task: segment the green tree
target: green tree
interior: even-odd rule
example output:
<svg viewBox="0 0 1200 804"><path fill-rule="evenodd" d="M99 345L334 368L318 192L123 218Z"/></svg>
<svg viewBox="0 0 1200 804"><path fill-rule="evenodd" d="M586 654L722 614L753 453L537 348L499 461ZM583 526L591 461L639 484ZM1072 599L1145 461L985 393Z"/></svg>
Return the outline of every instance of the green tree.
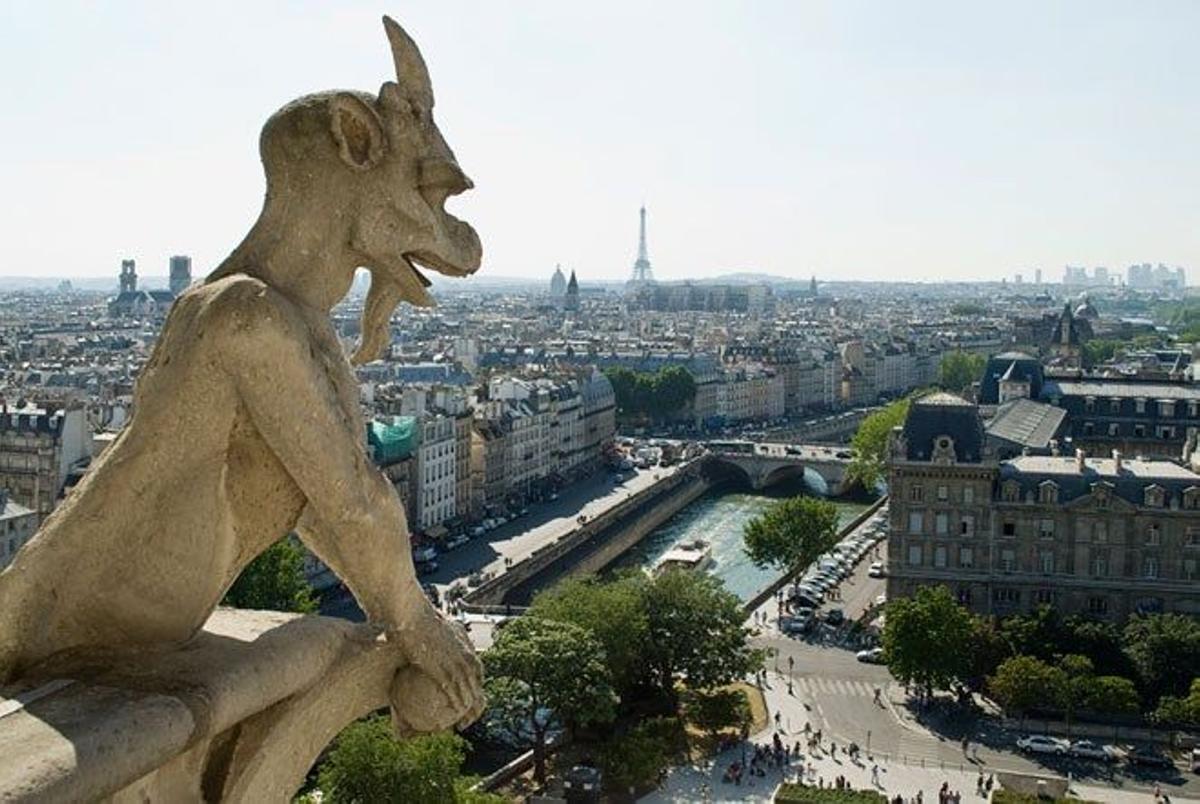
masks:
<svg viewBox="0 0 1200 804"><path fill-rule="evenodd" d="M615 737L603 748L602 760L605 782L612 790L626 791L630 788L643 789L656 785L679 752L683 738L682 727L676 718L648 718L623 735Z"/></svg>
<svg viewBox="0 0 1200 804"><path fill-rule="evenodd" d="M650 683L661 691L667 701L676 702L675 681L684 680L690 688L702 689L726 685L760 668L762 655L750 647L740 600L721 586L720 581L706 574L677 570L663 573L646 585L644 602L648 625L648 637L645 654Z"/></svg>
<svg viewBox="0 0 1200 804"><path fill-rule="evenodd" d="M1129 620L1125 628L1125 651L1136 669L1144 699L1152 702L1164 696L1181 696L1186 694L1196 670L1200 665L1200 622L1186 615L1174 614L1156 614L1152 615L1136 615Z"/></svg>
<svg viewBox="0 0 1200 804"><path fill-rule="evenodd" d="M837 543L838 512L832 503L812 497L797 496L774 503L764 512L746 524L743 535L746 552L756 566L762 568L773 566L785 572L801 571Z"/></svg>
<svg viewBox="0 0 1200 804"><path fill-rule="evenodd" d="M980 316L987 313L987 309L981 304L970 302L959 302L952 305L949 310L951 315L960 316Z"/></svg>
<svg viewBox="0 0 1200 804"><path fill-rule="evenodd" d="M459 736L447 733L417 737L403 741L395 740L389 718L377 715L354 723L341 733L318 770L318 785L326 800L334 804L374 804L378 802L393 802L397 804L503 804L503 797L469 791L470 780L460 775L468 743Z"/></svg>
<svg viewBox="0 0 1200 804"><path fill-rule="evenodd" d="M994 674L986 680L990 696L1007 711L1021 713L1036 709L1045 710L1058 708L1062 689L1066 680L1063 670L1032 656L1018 654L1001 663Z"/></svg>
<svg viewBox="0 0 1200 804"><path fill-rule="evenodd" d="M1140 701L1136 687L1132 680L1124 677L1111 675L1100 675L1092 678L1088 684L1082 704L1082 708L1093 712L1109 714L1132 714L1140 711Z"/></svg>
<svg viewBox="0 0 1200 804"><path fill-rule="evenodd" d="M1086 705L1091 696L1094 679L1094 665L1088 657L1076 654L1067 654L1060 659L1059 666L1063 674L1059 694L1059 704L1066 717L1066 727L1069 734L1072 721L1078 710Z"/></svg>
<svg viewBox="0 0 1200 804"><path fill-rule="evenodd" d="M935 689L949 689L952 684L967 679L973 664L971 653L975 635L975 625L971 614L956 603L946 586L919 587L915 596L892 601L887 604L883 640L883 645L891 673L902 681L915 683L928 694Z"/></svg>
<svg viewBox="0 0 1200 804"><path fill-rule="evenodd" d="M534 599L528 615L543 619L574 624L589 631L599 642L603 648L614 687L623 700L627 699L633 690L645 677L644 654L648 637L648 622L644 605L645 587L649 582L644 573L636 571L611 581L603 581L593 578L564 580Z"/></svg>
<svg viewBox="0 0 1200 804"><path fill-rule="evenodd" d="M614 717L616 696L613 692L602 646L588 631L573 624L525 616L512 621L500 632L494 644L483 654L489 710L489 725L503 732L512 740L530 745L534 751L535 777L539 784L545 783L545 753L547 737L553 729L609 721Z"/></svg>
<svg viewBox="0 0 1200 804"><path fill-rule="evenodd" d="M975 382L981 380L987 360L981 355L965 352L959 350L944 354L939 366L940 385L945 389L956 393L960 393L969 388Z"/></svg>
<svg viewBox="0 0 1200 804"><path fill-rule="evenodd" d="M691 373L681 366L670 366L663 369L654 376L653 383L654 403L669 412L676 412L691 404L695 396L696 389L694 379Z"/></svg>
<svg viewBox="0 0 1200 804"><path fill-rule="evenodd" d="M1035 657L1048 662L1053 661L1068 641L1068 637L1057 611L1049 606L1041 606L1027 614L1010 616L1002 621L1000 627L1001 635L1013 648L1016 653Z"/></svg>
<svg viewBox="0 0 1200 804"><path fill-rule="evenodd" d="M910 404L910 397L894 402L866 417L859 426L851 442L852 459L847 472L848 480L860 482L867 490L873 489L885 476L886 471L888 438L893 429L904 424Z"/></svg>
<svg viewBox="0 0 1200 804"><path fill-rule="evenodd" d="M306 613L316 612L317 602L304 574L302 549L291 537L285 537L269 547L247 565L227 593L224 601L225 605L241 608Z"/></svg>
<svg viewBox="0 0 1200 804"><path fill-rule="evenodd" d="M605 369L605 373L613 387L617 407L622 416L630 419L655 421L665 419L677 414L691 404L695 395L695 381L691 373L684 367L676 365L666 367L655 373L638 372L621 366Z"/></svg>
<svg viewBox="0 0 1200 804"><path fill-rule="evenodd" d="M1162 696L1152 716L1158 722L1178 724L1200 725L1200 676L1192 679L1187 696Z"/></svg>
<svg viewBox="0 0 1200 804"><path fill-rule="evenodd" d="M714 740L720 732L732 728L739 734L751 723L751 713L749 701L744 690L733 688L722 688L714 690L688 690L683 697L684 712L688 721L708 734Z"/></svg>

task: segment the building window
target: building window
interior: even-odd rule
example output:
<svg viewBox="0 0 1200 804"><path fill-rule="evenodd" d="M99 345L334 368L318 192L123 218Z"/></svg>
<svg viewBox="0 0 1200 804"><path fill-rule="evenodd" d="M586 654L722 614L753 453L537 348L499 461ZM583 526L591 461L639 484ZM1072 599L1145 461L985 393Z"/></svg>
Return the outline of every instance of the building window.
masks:
<svg viewBox="0 0 1200 804"><path fill-rule="evenodd" d="M1194 581L1200 579L1197 568L1197 560L1193 558L1189 558L1182 561L1182 576L1184 580Z"/></svg>
<svg viewBox="0 0 1200 804"><path fill-rule="evenodd" d="M1188 528L1186 532L1186 538L1185 547L1194 548L1200 547L1200 527L1193 527Z"/></svg>
<svg viewBox="0 0 1200 804"><path fill-rule="evenodd" d="M1041 551L1039 558L1040 560L1040 566L1042 574L1053 574L1055 562L1054 552L1050 550Z"/></svg>
<svg viewBox="0 0 1200 804"><path fill-rule="evenodd" d="M1173 401L1167 400L1160 400L1158 404L1159 415L1165 417L1174 417L1175 413L1175 405Z"/></svg>
<svg viewBox="0 0 1200 804"><path fill-rule="evenodd" d="M908 564L911 566L920 566L922 562L922 557L923 551L921 545L910 545L908 549Z"/></svg>
<svg viewBox="0 0 1200 804"><path fill-rule="evenodd" d="M998 604L1009 605L1014 605L1019 604L1020 598L1020 593L1018 589L1005 587L998 587L993 590L993 601Z"/></svg>
<svg viewBox="0 0 1200 804"><path fill-rule="evenodd" d="M909 492L909 502L923 502L923 486L919 485L910 485Z"/></svg>
<svg viewBox="0 0 1200 804"><path fill-rule="evenodd" d="M974 517L971 515L965 515L961 517L960 528L960 535L969 537L974 535Z"/></svg>
<svg viewBox="0 0 1200 804"><path fill-rule="evenodd" d="M1003 549L1001 552L1001 558L1000 560L1001 570L1005 572L1013 572L1016 568L1015 550L1011 549Z"/></svg>
<svg viewBox="0 0 1200 804"><path fill-rule="evenodd" d="M943 568L947 566L947 549L944 545L940 545L935 548L934 564L936 567Z"/></svg>
<svg viewBox="0 0 1200 804"><path fill-rule="evenodd" d="M923 532L923 512L918 511L909 513L908 532L914 534L919 534Z"/></svg>
<svg viewBox="0 0 1200 804"><path fill-rule="evenodd" d="M1034 601L1036 605L1052 605L1054 600L1054 595L1052 590L1042 589L1034 591Z"/></svg>
<svg viewBox="0 0 1200 804"><path fill-rule="evenodd" d="M1119 424L1113 423L1109 425L1108 432L1109 437L1119 437Z"/></svg>
<svg viewBox="0 0 1200 804"><path fill-rule="evenodd" d="M1150 546L1158 546L1161 541L1161 531L1160 526L1156 523L1152 523L1147 527L1146 538L1146 544Z"/></svg>
<svg viewBox="0 0 1200 804"><path fill-rule="evenodd" d="M1159 577L1159 564L1158 557L1153 555L1148 555L1143 557L1143 577L1147 579L1155 579Z"/></svg>
<svg viewBox="0 0 1200 804"><path fill-rule="evenodd" d="M1055 524L1053 519L1042 519L1039 523L1039 538L1044 539L1054 539Z"/></svg>
<svg viewBox="0 0 1200 804"><path fill-rule="evenodd" d="M974 503L974 491L973 486L968 485L963 487L962 496L962 500L965 505L970 505Z"/></svg>
<svg viewBox="0 0 1200 804"><path fill-rule="evenodd" d="M947 486L943 485L939 485L937 488L937 500L943 502L948 500L948 490Z"/></svg>
<svg viewBox="0 0 1200 804"><path fill-rule="evenodd" d="M1146 428L1144 424L1134 424L1134 436L1138 438L1144 438L1146 434Z"/></svg>
<svg viewBox="0 0 1200 804"><path fill-rule="evenodd" d="M960 605L969 606L971 603L971 590L967 587L960 587L957 591L957 600Z"/></svg>
<svg viewBox="0 0 1200 804"><path fill-rule="evenodd" d="M1002 535L1005 536L1011 537L1016 535L1016 526L1014 521L1005 521L1002 525Z"/></svg>
<svg viewBox="0 0 1200 804"><path fill-rule="evenodd" d="M1083 423L1083 436L1094 436L1094 422L1088 421Z"/></svg>
<svg viewBox="0 0 1200 804"><path fill-rule="evenodd" d="M1146 398L1137 398L1135 401L1135 411L1138 413L1146 413Z"/></svg>
<svg viewBox="0 0 1200 804"><path fill-rule="evenodd" d="M969 547L960 547L959 552L959 566L962 568L973 568L973 548Z"/></svg>
<svg viewBox="0 0 1200 804"><path fill-rule="evenodd" d="M1085 412L1090 413L1095 413L1095 407L1096 399L1090 396L1085 398Z"/></svg>
<svg viewBox="0 0 1200 804"><path fill-rule="evenodd" d="M1101 596L1092 596L1088 598L1088 610L1090 614L1097 615L1106 615L1108 612L1108 598Z"/></svg>
<svg viewBox="0 0 1200 804"><path fill-rule="evenodd" d="M1118 415L1121 411L1121 400L1118 398L1111 398L1110 401L1110 412Z"/></svg>
<svg viewBox="0 0 1200 804"><path fill-rule="evenodd" d="M1058 499L1058 486L1052 481L1045 481L1039 485L1039 499L1042 504L1050 504L1057 503Z"/></svg>
<svg viewBox="0 0 1200 804"><path fill-rule="evenodd" d="M1014 481L1008 481L1003 485L1002 497L1005 502L1019 502L1020 492L1019 484Z"/></svg>
<svg viewBox="0 0 1200 804"><path fill-rule="evenodd" d="M947 535L949 530L948 525L948 514L942 512L937 513L935 518L936 528L936 533L939 535Z"/></svg>
<svg viewBox="0 0 1200 804"><path fill-rule="evenodd" d="M1108 577L1108 557L1106 551L1098 551L1093 555L1092 566L1092 574L1096 577Z"/></svg>
<svg viewBox="0 0 1200 804"><path fill-rule="evenodd" d="M1107 543L1107 524L1102 521L1096 521L1093 526L1093 541L1097 543Z"/></svg>
<svg viewBox="0 0 1200 804"><path fill-rule="evenodd" d="M1200 488L1194 487L1186 488L1182 494L1183 506L1185 509L1194 510L1200 509Z"/></svg>

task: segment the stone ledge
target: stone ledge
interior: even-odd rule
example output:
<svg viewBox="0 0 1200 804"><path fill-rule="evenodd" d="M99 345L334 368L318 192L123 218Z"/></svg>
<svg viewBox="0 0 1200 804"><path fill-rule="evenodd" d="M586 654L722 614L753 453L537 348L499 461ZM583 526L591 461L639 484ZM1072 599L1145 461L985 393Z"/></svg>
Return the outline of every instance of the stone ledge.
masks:
<svg viewBox="0 0 1200 804"><path fill-rule="evenodd" d="M195 638L179 648L61 661L41 669L21 687L0 690L13 712L0 717L0 801L87 800L109 799L115 801L288 800L324 747L347 723L386 704L396 669L404 663L397 650L382 639L377 627L332 618L218 608ZM38 689L56 679L76 679L38 698Z"/></svg>

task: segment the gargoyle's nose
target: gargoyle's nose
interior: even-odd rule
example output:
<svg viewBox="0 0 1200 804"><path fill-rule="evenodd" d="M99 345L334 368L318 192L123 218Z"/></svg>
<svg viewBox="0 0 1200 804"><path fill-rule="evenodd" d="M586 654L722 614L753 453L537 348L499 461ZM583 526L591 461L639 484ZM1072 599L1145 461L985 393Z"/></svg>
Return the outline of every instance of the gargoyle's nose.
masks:
<svg viewBox="0 0 1200 804"><path fill-rule="evenodd" d="M440 157L423 159L420 165L419 185L422 190L439 191L445 197L459 194L474 187L473 183L466 175L454 160Z"/></svg>

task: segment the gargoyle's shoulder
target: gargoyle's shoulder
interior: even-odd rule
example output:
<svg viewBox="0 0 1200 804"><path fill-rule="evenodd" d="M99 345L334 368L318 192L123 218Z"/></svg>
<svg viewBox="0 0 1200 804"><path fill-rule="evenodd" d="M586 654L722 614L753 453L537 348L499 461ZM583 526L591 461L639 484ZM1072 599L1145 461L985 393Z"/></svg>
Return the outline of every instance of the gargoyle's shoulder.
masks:
<svg viewBox="0 0 1200 804"><path fill-rule="evenodd" d="M245 274L232 274L189 291L189 302L195 306L198 317L206 330L227 333L268 335L290 331L296 327L299 321L294 305L281 294L259 279Z"/></svg>

